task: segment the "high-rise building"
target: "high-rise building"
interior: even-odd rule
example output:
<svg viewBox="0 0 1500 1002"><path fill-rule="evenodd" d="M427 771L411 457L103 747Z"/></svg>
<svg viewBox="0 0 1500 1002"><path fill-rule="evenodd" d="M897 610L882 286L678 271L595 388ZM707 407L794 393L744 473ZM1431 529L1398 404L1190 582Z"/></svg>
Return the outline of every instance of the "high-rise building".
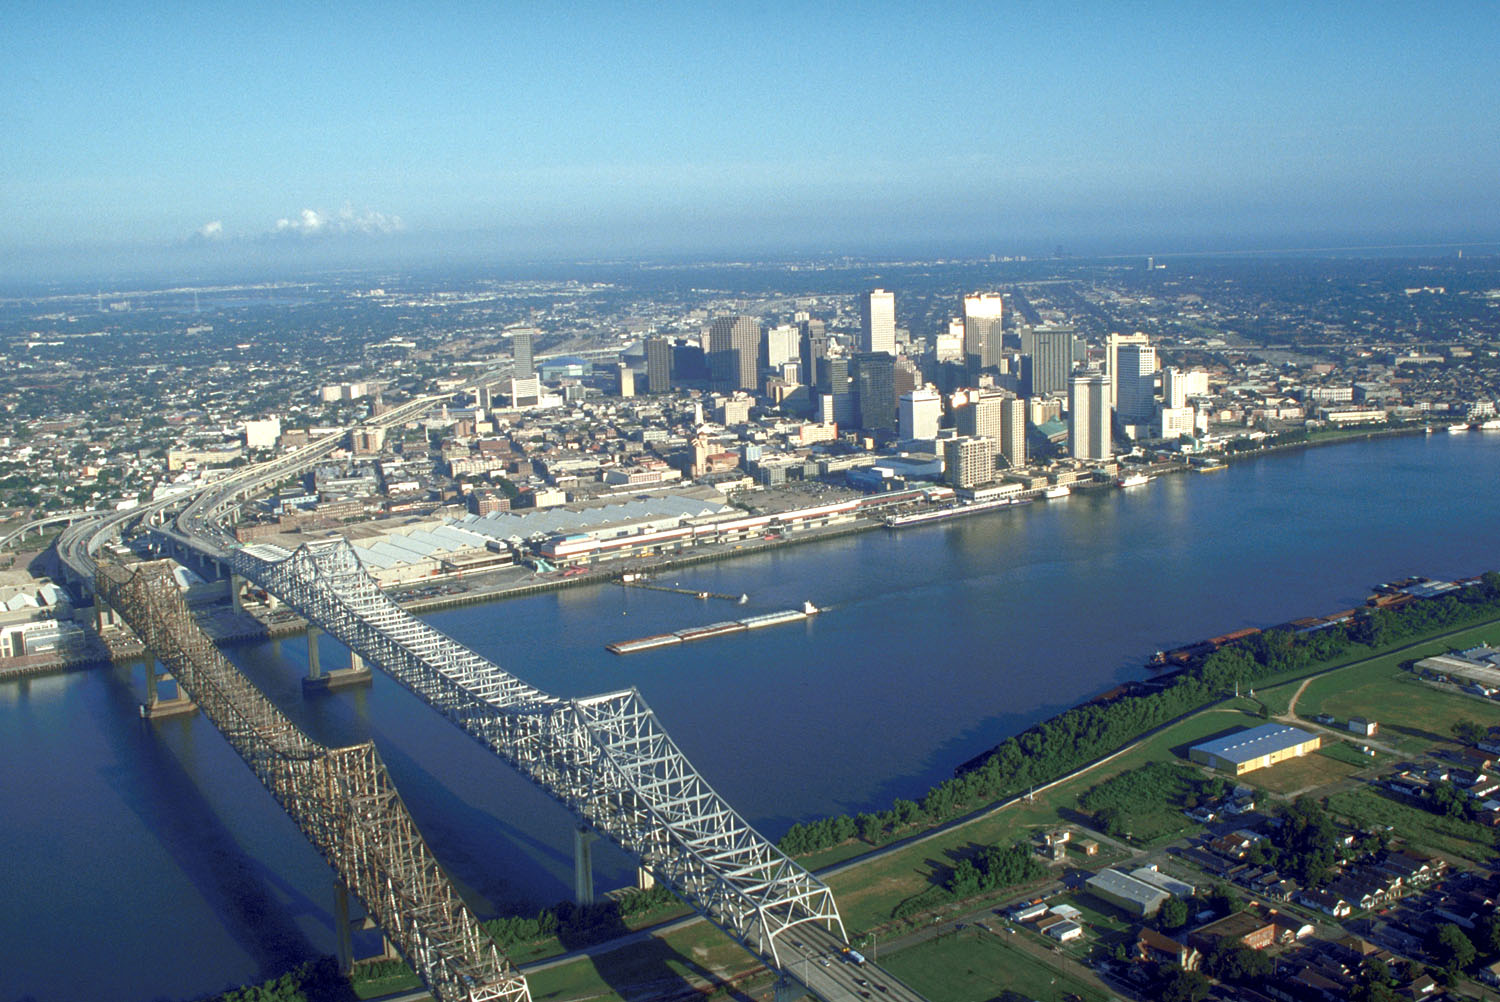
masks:
<svg viewBox="0 0 1500 1002"><path fill-rule="evenodd" d="M964 297L964 349L968 368L975 373L998 364L1002 348L1003 297L998 293L975 293Z"/></svg>
<svg viewBox="0 0 1500 1002"><path fill-rule="evenodd" d="M671 368L672 350L670 341L666 338L654 337L646 340L646 371L648 392L655 394L669 391L671 380Z"/></svg>
<svg viewBox="0 0 1500 1002"><path fill-rule="evenodd" d="M899 416L898 435L902 441L936 439L941 420L942 406L942 396L932 387L921 387L902 395L899 400Z"/></svg>
<svg viewBox="0 0 1500 1002"><path fill-rule="evenodd" d="M1155 409L1154 385L1157 366L1156 349L1148 344L1129 343L1118 346L1116 354L1117 371L1113 378L1115 411L1122 424L1145 424L1153 418Z"/></svg>
<svg viewBox="0 0 1500 1002"><path fill-rule="evenodd" d="M897 401L894 382L895 368L895 356L882 352L861 352L853 356L853 371L859 427L866 431L895 431L897 422Z"/></svg>
<svg viewBox="0 0 1500 1002"><path fill-rule="evenodd" d="M799 348L804 378L810 382L815 379L817 360L826 356L828 351L828 343L824 321L811 319L800 319L796 321L800 334Z"/></svg>
<svg viewBox="0 0 1500 1002"><path fill-rule="evenodd" d="M1074 376L1069 383L1068 445L1074 458L1090 460L1107 460L1112 456L1111 410L1108 400L1108 383L1102 375Z"/></svg>
<svg viewBox="0 0 1500 1002"><path fill-rule="evenodd" d="M859 304L861 320L860 341L860 350L867 353L878 352L895 355L895 313L894 294L882 289L876 289L859 297Z"/></svg>
<svg viewBox="0 0 1500 1002"><path fill-rule="evenodd" d="M1124 345L1149 345L1149 337L1142 333L1127 335L1111 333L1107 341L1106 373L1109 383L1110 400L1111 406L1118 407L1119 391L1117 378L1119 373L1118 352Z"/></svg>
<svg viewBox="0 0 1500 1002"><path fill-rule="evenodd" d="M1010 468L1015 469L1027 465L1026 435L1027 429L1026 402L1020 398L1012 397L1001 400L1001 430L999 442L999 450Z"/></svg>
<svg viewBox="0 0 1500 1002"><path fill-rule="evenodd" d="M800 332L795 325L777 325L766 332L766 366L771 369L780 369L786 362L799 360Z"/></svg>
<svg viewBox="0 0 1500 1002"><path fill-rule="evenodd" d="M960 437L943 440L943 451L946 481L954 487L965 489L979 486L992 482L995 478L995 450L993 440L981 437Z"/></svg>
<svg viewBox="0 0 1500 1002"><path fill-rule="evenodd" d="M970 399L965 405L956 407L954 414L956 430L960 436L985 438L998 448L1002 435L1002 414L1003 394L991 391L981 391L976 394L970 390Z"/></svg>
<svg viewBox="0 0 1500 1002"><path fill-rule="evenodd" d="M1073 363L1075 332L1073 328L1054 326L1039 326L1023 332L1022 341L1023 360L1020 384L1023 393L1028 396L1039 396L1051 393L1061 393L1066 390Z"/></svg>
<svg viewBox="0 0 1500 1002"><path fill-rule="evenodd" d="M621 362L617 364L618 395L623 398L635 396L635 376L633 371L627 363Z"/></svg>
<svg viewBox="0 0 1500 1002"><path fill-rule="evenodd" d="M1185 371L1170 367L1162 370L1162 407L1175 409L1185 407L1189 398L1208 395L1207 373L1202 371Z"/></svg>
<svg viewBox="0 0 1500 1002"><path fill-rule="evenodd" d="M524 379L533 375L535 370L533 351L533 341L536 331L532 328L517 328L511 331L513 362L513 379Z"/></svg>
<svg viewBox="0 0 1500 1002"><path fill-rule="evenodd" d="M715 389L720 391L739 389L754 391L757 387L757 371L762 336L760 323L756 317L742 315L729 315L713 319L709 327L706 350L711 378Z"/></svg>

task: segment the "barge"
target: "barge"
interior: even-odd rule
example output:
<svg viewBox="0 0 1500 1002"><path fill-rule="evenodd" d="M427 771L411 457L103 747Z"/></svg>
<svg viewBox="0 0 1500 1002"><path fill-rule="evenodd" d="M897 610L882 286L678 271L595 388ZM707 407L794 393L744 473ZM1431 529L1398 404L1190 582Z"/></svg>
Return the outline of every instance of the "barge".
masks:
<svg viewBox="0 0 1500 1002"><path fill-rule="evenodd" d="M606 650L616 654L627 654L699 640L805 620L822 611L809 600L799 609L789 609L747 617L739 620L727 621L629 640L610 643L605 645Z"/></svg>

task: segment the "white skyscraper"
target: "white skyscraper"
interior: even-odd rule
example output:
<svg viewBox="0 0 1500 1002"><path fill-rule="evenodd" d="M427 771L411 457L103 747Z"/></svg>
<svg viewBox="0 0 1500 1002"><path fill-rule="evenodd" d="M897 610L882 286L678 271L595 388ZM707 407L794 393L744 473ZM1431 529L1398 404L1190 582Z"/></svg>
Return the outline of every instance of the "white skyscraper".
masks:
<svg viewBox="0 0 1500 1002"><path fill-rule="evenodd" d="M1110 408L1108 400L1108 384L1103 376L1075 376L1069 382L1069 405L1068 440L1070 452L1076 459L1107 460L1112 454Z"/></svg>
<svg viewBox="0 0 1500 1002"><path fill-rule="evenodd" d="M880 289L876 289L860 297L859 301L861 317L860 350L864 352L881 352L895 355L895 316L894 293Z"/></svg>
<svg viewBox="0 0 1500 1002"><path fill-rule="evenodd" d="M901 397L899 403L899 438L904 441L936 439L941 418L941 395L931 387L920 387Z"/></svg>
<svg viewBox="0 0 1500 1002"><path fill-rule="evenodd" d="M1027 461L1026 436L1027 422L1026 403L1022 398L1006 398L1001 403L1001 432L999 448L1009 467L1013 469L1025 466Z"/></svg>
<svg viewBox="0 0 1500 1002"><path fill-rule="evenodd" d="M971 370L976 371L998 365L1002 350L1003 298L999 293L975 293L964 298L964 338L966 361Z"/></svg>
<svg viewBox="0 0 1500 1002"><path fill-rule="evenodd" d="M793 325L779 325L768 329L766 337L768 358L767 365L771 368L776 368L787 362L799 360L800 354L800 329Z"/></svg>
<svg viewBox="0 0 1500 1002"><path fill-rule="evenodd" d="M1117 355L1120 348L1126 345L1146 345L1150 343L1147 335L1140 333L1125 335L1111 333L1108 340L1106 364L1106 373L1109 383L1110 403L1118 409L1119 393L1117 378L1119 372Z"/></svg>

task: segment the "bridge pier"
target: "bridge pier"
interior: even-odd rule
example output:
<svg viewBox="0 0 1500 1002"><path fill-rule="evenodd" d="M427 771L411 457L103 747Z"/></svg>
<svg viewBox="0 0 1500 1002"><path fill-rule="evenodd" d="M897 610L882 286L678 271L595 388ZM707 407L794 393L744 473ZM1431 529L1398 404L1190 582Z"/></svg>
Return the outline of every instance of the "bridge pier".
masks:
<svg viewBox="0 0 1500 1002"><path fill-rule="evenodd" d="M389 938L382 931L380 955L373 957L355 957L353 939L354 930L365 931L380 928L369 915L351 921L348 890L343 881L335 880L333 884L334 906L334 923L337 940L336 958L340 973L346 976L350 974L356 961L374 959L385 960L400 959L400 954Z"/></svg>
<svg viewBox="0 0 1500 1002"><path fill-rule="evenodd" d="M779 975L774 987L774 1002L794 1002L808 996L808 991L800 982L791 977L783 971Z"/></svg>
<svg viewBox="0 0 1500 1002"><path fill-rule="evenodd" d="M146 679L147 699L140 707L140 717L148 720L197 712L197 706L183 691L180 685L170 673L164 670L158 675L158 662L151 658L146 665ZM161 681L173 682L177 694L170 698L162 698L159 691L159 685Z"/></svg>
<svg viewBox="0 0 1500 1002"><path fill-rule="evenodd" d="M579 824L574 830L573 840L575 873L575 903L581 906L590 906L596 903L592 865L592 844L599 836Z"/></svg>
<svg viewBox="0 0 1500 1002"><path fill-rule="evenodd" d="M371 684L372 674L359 655L351 649L349 653L350 663L347 669L335 669L325 673L321 670L318 640L322 633L321 629L310 625L307 630L308 660L308 674L303 680L304 697L354 686Z"/></svg>
<svg viewBox="0 0 1500 1002"><path fill-rule="evenodd" d="M651 871L644 865L637 866L636 877L636 885L637 889L642 891L651 890L656 884L655 878Z"/></svg>
<svg viewBox="0 0 1500 1002"><path fill-rule="evenodd" d="M242 595L242 590L246 584L245 579L237 574L231 573L229 581L230 585L230 593L232 609L235 614L242 614L244 610Z"/></svg>

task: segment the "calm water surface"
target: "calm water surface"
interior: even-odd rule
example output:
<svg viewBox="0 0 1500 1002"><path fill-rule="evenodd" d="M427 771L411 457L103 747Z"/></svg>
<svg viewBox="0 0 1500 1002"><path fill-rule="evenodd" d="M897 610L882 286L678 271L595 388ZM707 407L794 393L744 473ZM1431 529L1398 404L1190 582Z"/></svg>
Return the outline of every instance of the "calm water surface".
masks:
<svg viewBox="0 0 1500 1002"><path fill-rule="evenodd" d="M433 614L431 622L534 684L564 696L638 687L688 756L734 806L773 839L799 818L885 807L893 796L917 796L960 762L1033 722L1131 676L1155 649L1360 603L1373 583L1404 575L1458 576L1500 566L1500 435L1470 434L1344 445L1246 462L1219 474L1166 478L1129 492L1105 492L891 534L881 531L685 570L669 577L685 586L750 595L748 606L604 585ZM298 961L332 951L330 871L210 726L196 718L145 725L134 713L142 694L141 670L122 667L0 685L0 859L0 1000L183 999L279 973ZM306 703L299 694L306 646L291 640L235 649L231 657L313 736L332 745L374 738L432 848L484 913L549 904L571 894L570 817L474 742L381 675L370 689ZM806 598L830 610L808 622L619 658L602 650L606 642L797 605ZM601 889L630 881L626 859L601 846L595 857ZM323 664L337 664L343 649L324 637Z"/></svg>

